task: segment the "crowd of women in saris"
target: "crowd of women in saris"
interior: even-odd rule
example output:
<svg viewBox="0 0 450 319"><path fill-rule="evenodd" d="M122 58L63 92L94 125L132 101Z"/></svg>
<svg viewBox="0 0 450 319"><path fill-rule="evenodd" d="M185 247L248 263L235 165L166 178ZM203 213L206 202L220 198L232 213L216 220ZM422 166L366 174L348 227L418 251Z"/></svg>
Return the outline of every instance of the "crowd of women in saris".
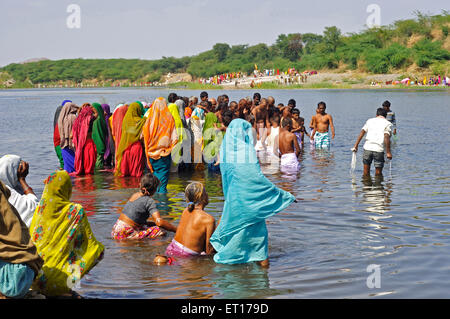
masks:
<svg viewBox="0 0 450 319"><path fill-rule="evenodd" d="M104 246L95 238L82 205L70 201L72 193L72 179L78 175L91 174L103 169L110 169L116 176L142 176L147 170L157 177L158 192L165 192L170 170L197 169L218 169L222 176L222 184L225 201L223 211L217 227L207 236L214 249L214 261L229 264L268 261L268 236L265 219L283 210L295 200L293 195L277 187L262 174L256 152L251 113L252 99L243 99L238 103L229 101L225 94L216 99L209 99L206 91L200 94L200 104L197 97L183 98L171 93L168 98L169 106L164 98L156 98L150 105L138 101L128 104L118 104L112 113L107 105L85 103L80 107L67 100L56 110L54 125L55 148L62 168L50 174L44 181L45 186L40 201L26 181L29 165L16 155L6 155L0 158L0 297L22 298L28 294L30 288L48 297L75 294L71 288L103 258ZM186 197L189 207L200 204ZM205 149L211 157L204 157ZM236 160L244 155L245 161Z"/></svg>

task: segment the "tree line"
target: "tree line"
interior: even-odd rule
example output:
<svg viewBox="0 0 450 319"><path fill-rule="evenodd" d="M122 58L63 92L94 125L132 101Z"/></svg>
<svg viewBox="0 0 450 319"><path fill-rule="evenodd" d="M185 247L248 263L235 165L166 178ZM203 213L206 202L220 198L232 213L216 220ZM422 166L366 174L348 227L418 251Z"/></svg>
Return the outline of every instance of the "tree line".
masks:
<svg viewBox="0 0 450 319"><path fill-rule="evenodd" d="M123 59L68 59L55 61L47 60L22 64L11 64L1 68L0 72L7 73L19 82L29 82L33 84L66 81L80 82L86 80L114 81L119 80L152 82L159 81L164 74L187 72L195 78L208 77L225 73L237 72L252 73L256 65L261 69L278 69L283 71L293 67L300 71L307 70L328 70L332 69L355 70L372 73L386 73L407 68L414 64L419 68L430 69L435 73L448 73L450 62L449 40L450 14L444 10L442 14L430 16L415 11L415 18L397 21L390 25L367 29L356 33L344 34L335 26L325 27L323 34L303 33L280 34L272 46L262 43L255 45L231 45L224 43L216 43L212 49L190 57L163 57L157 60Z"/></svg>

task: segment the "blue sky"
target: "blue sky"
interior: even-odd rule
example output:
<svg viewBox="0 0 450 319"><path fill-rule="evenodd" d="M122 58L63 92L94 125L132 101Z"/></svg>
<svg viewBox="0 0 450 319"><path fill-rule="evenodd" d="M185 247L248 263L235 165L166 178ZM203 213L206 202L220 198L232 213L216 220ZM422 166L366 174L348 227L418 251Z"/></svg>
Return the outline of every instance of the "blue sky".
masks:
<svg viewBox="0 0 450 319"><path fill-rule="evenodd" d="M450 10L449 1L395 0L344 0L340 1L328 0L305 1L299 0L230 0L226 1L210 0L166 0L162 1L144 0L110 1L100 0L0 0L0 38L2 43L0 53L0 66L33 58L45 57L53 60L69 58L129 58L156 59L166 56L180 57L193 55L212 48L215 43L222 42L233 44L255 44L260 43L273 44L280 33L311 32L321 34L326 26L337 26L344 33L361 31L364 27L369 13L365 12L368 5L377 4L380 8L381 25L386 25L398 20L413 17L415 9L424 13L439 14L443 9ZM67 27L66 21L70 14L66 11L69 4L78 4L81 10L81 29L71 29Z"/></svg>

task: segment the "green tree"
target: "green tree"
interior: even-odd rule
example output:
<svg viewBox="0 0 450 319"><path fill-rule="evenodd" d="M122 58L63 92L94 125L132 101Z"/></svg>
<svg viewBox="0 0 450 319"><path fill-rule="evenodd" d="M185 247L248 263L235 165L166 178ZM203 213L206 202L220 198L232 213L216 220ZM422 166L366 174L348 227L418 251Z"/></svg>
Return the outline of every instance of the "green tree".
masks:
<svg viewBox="0 0 450 319"><path fill-rule="evenodd" d="M216 57L219 62L221 62L225 60L230 49L230 47L228 44L222 43L217 43L213 46L213 50Z"/></svg>
<svg viewBox="0 0 450 319"><path fill-rule="evenodd" d="M331 26L333 27L325 27L324 34L324 42L326 46L326 50L329 52L336 52L337 47L338 47L341 42L341 31L335 26Z"/></svg>

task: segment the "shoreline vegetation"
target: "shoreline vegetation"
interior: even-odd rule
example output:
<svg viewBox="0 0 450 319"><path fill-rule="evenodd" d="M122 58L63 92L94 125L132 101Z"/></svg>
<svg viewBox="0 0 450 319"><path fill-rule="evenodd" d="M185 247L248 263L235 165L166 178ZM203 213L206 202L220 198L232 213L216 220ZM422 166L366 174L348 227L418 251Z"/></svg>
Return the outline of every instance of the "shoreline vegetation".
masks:
<svg viewBox="0 0 450 319"><path fill-rule="evenodd" d="M430 16L416 10L414 19L400 20L390 25L371 28L357 33L342 34L336 26L325 27L323 34L303 33L281 34L271 46L263 43L255 45L229 45L225 43L216 43L211 50L189 57L164 57L158 60L120 59L69 59L53 61L44 58L15 63L0 68L0 89L53 88L100 88L104 87L155 88L181 88L197 90L230 89L381 89L446 90L450 85L450 13L444 9L441 14Z"/></svg>

